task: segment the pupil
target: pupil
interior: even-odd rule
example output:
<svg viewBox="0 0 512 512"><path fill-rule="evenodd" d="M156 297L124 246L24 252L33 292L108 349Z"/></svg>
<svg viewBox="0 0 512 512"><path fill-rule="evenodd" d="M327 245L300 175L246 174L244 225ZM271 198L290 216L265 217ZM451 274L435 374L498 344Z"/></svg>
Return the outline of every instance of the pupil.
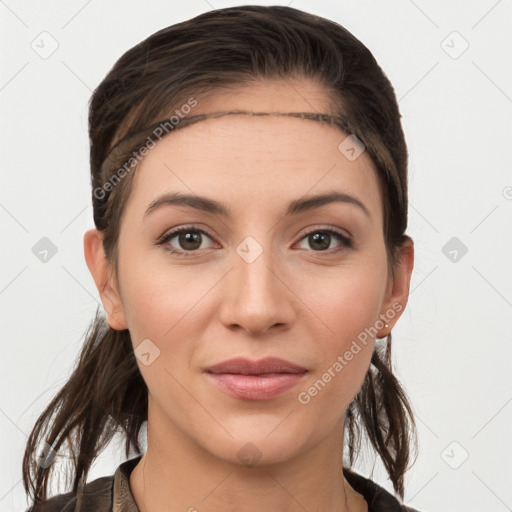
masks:
<svg viewBox="0 0 512 512"><path fill-rule="evenodd" d="M321 249L326 249L327 247L328 249L330 236L326 234L320 233L315 233L315 234L311 236L312 240L316 243L320 240L323 240L323 245L321 242Z"/></svg>
<svg viewBox="0 0 512 512"><path fill-rule="evenodd" d="M187 233L182 233L180 236L180 244L186 248L191 249L195 249L199 248L200 244L200 240L198 245L197 242L199 239L199 235L198 233L194 234L189 232ZM192 244L192 246L188 245L186 244Z"/></svg>

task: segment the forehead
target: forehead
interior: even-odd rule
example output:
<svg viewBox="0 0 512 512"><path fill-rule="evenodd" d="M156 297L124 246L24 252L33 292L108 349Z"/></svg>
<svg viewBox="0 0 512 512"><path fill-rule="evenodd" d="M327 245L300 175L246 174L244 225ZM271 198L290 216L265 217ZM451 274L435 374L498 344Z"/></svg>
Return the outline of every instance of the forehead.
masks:
<svg viewBox="0 0 512 512"><path fill-rule="evenodd" d="M373 213L374 218L379 216L380 202L378 185L371 161L365 153L352 162L343 156L338 147L347 135L337 128L312 120L281 116L228 115L220 118L209 118L171 133L156 145L142 161L136 170L131 199L138 210L148 206L157 196L165 192L176 191L212 197L227 202L241 202L248 207L247 198L257 208L256 202L289 202L303 195L319 193L328 190L340 190L359 196ZM261 112L303 112L330 113L328 97L322 88L313 82L259 82L250 86L213 93L200 98L191 115L239 109Z"/></svg>

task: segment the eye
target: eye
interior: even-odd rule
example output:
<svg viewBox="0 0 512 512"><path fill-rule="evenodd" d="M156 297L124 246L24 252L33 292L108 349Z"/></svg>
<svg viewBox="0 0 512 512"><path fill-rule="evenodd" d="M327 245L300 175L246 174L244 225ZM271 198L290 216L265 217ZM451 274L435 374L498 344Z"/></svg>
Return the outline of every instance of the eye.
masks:
<svg viewBox="0 0 512 512"><path fill-rule="evenodd" d="M165 249L174 254L186 256L192 255L197 251L206 248L202 244L204 237L211 239L211 238L204 230L192 227L183 227L165 234L155 243L158 245L166 245ZM169 242L176 238L177 247Z"/></svg>
<svg viewBox="0 0 512 512"><path fill-rule="evenodd" d="M313 252L336 252L346 250L352 247L352 240L348 237L334 230L324 229L315 229L308 232L301 240L305 240L316 250ZM337 240L340 245L336 248L328 250L333 239Z"/></svg>
<svg viewBox="0 0 512 512"><path fill-rule="evenodd" d="M191 256L204 248L203 243L205 237L211 240L213 238L205 231L198 228L185 226L166 233L156 242L156 245L165 245L165 249L174 254L181 256ZM335 230L327 229L314 229L305 234L300 241L306 240L315 252L337 252L347 250L352 247L352 240L348 237ZM329 247L334 238L338 242L339 246L333 249ZM175 246L171 241L176 238Z"/></svg>

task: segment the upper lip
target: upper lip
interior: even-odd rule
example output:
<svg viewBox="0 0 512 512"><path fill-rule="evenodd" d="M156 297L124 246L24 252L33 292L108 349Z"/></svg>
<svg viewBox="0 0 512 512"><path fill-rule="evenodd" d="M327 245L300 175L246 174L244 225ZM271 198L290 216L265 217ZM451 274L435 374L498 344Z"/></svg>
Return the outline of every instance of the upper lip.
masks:
<svg viewBox="0 0 512 512"><path fill-rule="evenodd" d="M207 368L206 372L219 374L224 373L247 375L255 375L275 373L302 373L307 371L305 368L288 361L278 358L272 357L268 357L255 362L245 358L236 358L224 361Z"/></svg>

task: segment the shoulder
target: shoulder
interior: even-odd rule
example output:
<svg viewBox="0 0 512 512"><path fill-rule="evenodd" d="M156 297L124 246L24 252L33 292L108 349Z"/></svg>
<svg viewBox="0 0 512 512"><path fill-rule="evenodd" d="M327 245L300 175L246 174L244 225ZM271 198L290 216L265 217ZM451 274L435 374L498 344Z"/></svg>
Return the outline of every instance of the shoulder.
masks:
<svg viewBox="0 0 512 512"><path fill-rule="evenodd" d="M373 481L357 473L349 468L343 468L343 472L346 479L355 491L363 495L368 505L368 512L421 512L416 509L407 506L401 503L398 499L385 489Z"/></svg>
<svg viewBox="0 0 512 512"><path fill-rule="evenodd" d="M82 512L111 512L112 508L112 493L114 476L106 476L94 480L86 484L75 494L70 492L54 496L43 502L36 504L24 512L75 512L76 509Z"/></svg>

